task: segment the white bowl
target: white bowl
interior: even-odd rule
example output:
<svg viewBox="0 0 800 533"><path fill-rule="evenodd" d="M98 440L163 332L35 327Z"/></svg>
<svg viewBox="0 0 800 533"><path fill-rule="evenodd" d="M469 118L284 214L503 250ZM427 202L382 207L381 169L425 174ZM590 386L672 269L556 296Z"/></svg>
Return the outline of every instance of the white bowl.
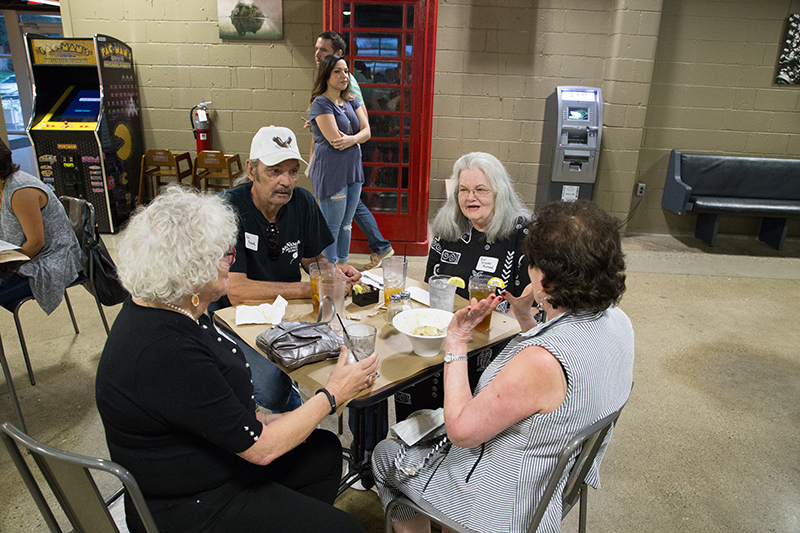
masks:
<svg viewBox="0 0 800 533"><path fill-rule="evenodd" d="M394 317L393 326L399 331L403 333L410 339L414 353L423 357L432 357L438 355L447 331L437 336L430 336L416 335L411 332L417 328L427 326L439 329L444 328L449 324L453 316L453 312L437 309L420 308L403 311Z"/></svg>

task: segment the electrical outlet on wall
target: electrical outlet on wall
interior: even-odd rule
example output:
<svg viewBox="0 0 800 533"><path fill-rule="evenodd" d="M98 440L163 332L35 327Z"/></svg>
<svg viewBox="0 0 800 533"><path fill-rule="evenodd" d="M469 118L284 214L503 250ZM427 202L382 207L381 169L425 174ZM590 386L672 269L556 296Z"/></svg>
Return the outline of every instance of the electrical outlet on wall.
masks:
<svg viewBox="0 0 800 533"><path fill-rule="evenodd" d="M639 197L643 196L645 194L646 184L644 183L638 183L637 186L636 192L636 196Z"/></svg>

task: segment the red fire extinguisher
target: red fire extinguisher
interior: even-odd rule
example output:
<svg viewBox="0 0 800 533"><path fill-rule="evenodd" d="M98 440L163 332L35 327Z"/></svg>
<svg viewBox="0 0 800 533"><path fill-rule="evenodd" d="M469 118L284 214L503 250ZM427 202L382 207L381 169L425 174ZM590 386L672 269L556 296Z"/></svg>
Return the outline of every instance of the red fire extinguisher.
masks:
<svg viewBox="0 0 800 533"><path fill-rule="evenodd" d="M196 146L198 155L201 151L210 150L210 123L207 106L212 102L206 102L201 98L201 103L193 107L190 111L190 120L196 141Z"/></svg>

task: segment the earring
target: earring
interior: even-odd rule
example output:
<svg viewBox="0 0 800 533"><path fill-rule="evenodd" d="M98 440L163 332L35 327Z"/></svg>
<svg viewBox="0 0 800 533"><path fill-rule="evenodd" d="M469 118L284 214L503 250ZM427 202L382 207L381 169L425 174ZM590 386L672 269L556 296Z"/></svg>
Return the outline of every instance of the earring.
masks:
<svg viewBox="0 0 800 533"><path fill-rule="evenodd" d="M197 294L193 294L191 298L191 302L194 307L197 307L199 304L199 297Z"/></svg>
<svg viewBox="0 0 800 533"><path fill-rule="evenodd" d="M537 306L540 311L544 310L543 309L543 302L547 300L549 296L545 294L545 296L541 296L541 291L537 291L536 300L537 298Z"/></svg>

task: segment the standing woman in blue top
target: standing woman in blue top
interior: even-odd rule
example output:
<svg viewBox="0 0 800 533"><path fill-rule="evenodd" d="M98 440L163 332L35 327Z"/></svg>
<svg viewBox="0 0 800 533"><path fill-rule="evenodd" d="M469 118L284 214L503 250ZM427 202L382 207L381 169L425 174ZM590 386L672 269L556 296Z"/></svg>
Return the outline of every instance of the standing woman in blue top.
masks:
<svg viewBox="0 0 800 533"><path fill-rule="evenodd" d="M37 178L20 170L18 165L13 163L11 150L0 140L0 239L19 247L19 251L31 259L14 271L5 271L0 276L0 305L13 309L13 305L22 298L33 295L40 306L47 314L52 313L61 302L66 287L77 278L83 267L84 256L65 210L50 188Z"/></svg>
<svg viewBox="0 0 800 533"><path fill-rule="evenodd" d="M364 180L360 154L358 144L368 141L371 135L366 110L350 91L349 70L346 62L341 56L331 55L324 59L320 66L312 93L312 100L309 115L314 141L314 155L310 171L314 195L319 201L322 212L335 241L322 252L331 263L348 263L352 221L360 197L361 187Z"/></svg>

